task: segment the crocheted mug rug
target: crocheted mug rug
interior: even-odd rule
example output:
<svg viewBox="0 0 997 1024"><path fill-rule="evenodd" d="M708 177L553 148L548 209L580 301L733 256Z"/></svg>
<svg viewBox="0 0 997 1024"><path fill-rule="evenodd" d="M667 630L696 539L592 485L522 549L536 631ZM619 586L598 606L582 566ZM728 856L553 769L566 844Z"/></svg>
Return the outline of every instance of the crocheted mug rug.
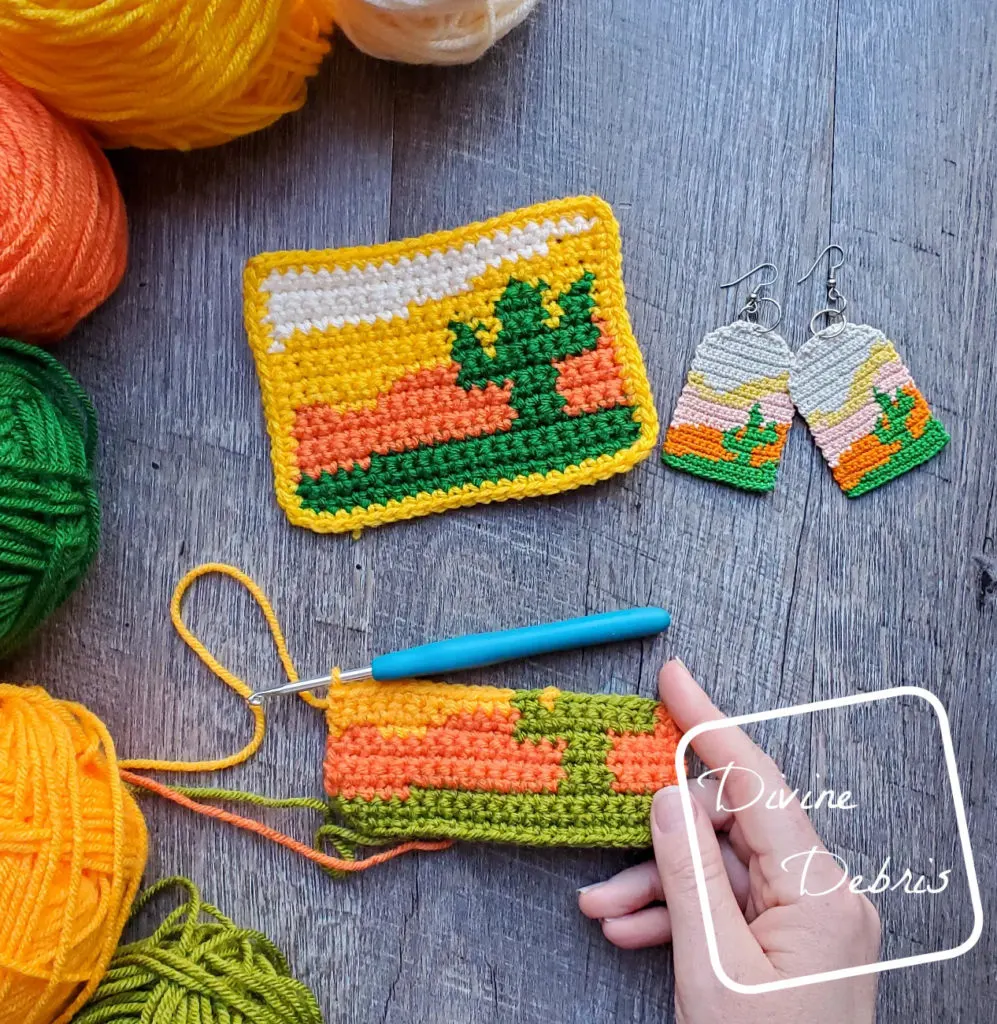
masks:
<svg viewBox="0 0 997 1024"><path fill-rule="evenodd" d="M407 839L489 841L532 845L642 848L650 845L650 806L654 791L677 782L675 756L681 733L660 702L635 696L595 695L555 689L522 690L428 682L344 683L329 688L326 712L328 736L323 775L331 809L354 844L376 846Z"/></svg>
<svg viewBox="0 0 997 1024"><path fill-rule="evenodd" d="M292 523L321 532L344 532L477 503L558 493L629 470L655 447L658 424L642 360L626 312L618 228L609 205L595 197L580 197L546 202L465 227L389 244L333 250L268 253L249 259L244 273L245 321L261 387L278 499Z"/></svg>

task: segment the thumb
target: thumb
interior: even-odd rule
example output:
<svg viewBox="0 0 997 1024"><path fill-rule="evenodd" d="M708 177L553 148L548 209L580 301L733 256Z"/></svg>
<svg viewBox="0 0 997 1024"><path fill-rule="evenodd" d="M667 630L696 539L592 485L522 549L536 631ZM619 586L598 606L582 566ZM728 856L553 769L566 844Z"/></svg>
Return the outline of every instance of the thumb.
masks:
<svg viewBox="0 0 997 1024"><path fill-rule="evenodd" d="M677 978L713 973L709 962L705 914L708 910L721 962L727 975L739 979L747 973L746 968L760 965L764 955L750 931L729 882L718 841L708 817L693 800L689 800L698 852L692 849L680 789L675 785L657 792L652 803L651 826L655 857L671 921L673 953ZM697 859L702 866L708 908L702 906L695 866Z"/></svg>

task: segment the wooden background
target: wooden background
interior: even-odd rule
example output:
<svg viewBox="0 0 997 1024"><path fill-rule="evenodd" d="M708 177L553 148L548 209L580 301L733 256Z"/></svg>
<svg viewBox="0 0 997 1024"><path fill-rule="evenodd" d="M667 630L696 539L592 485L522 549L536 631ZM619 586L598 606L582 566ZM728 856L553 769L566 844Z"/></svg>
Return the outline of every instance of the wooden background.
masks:
<svg viewBox="0 0 997 1024"><path fill-rule="evenodd" d="M94 397L100 417L104 543L89 581L7 673L83 701L107 720L123 754L202 757L237 749L248 735L247 712L185 649L168 623L167 602L179 575L202 560L234 561L270 592L303 674L450 634L657 601L673 610L674 626L662 640L508 666L502 683L653 694L661 659L679 653L726 711L740 713L903 683L925 684L948 705L986 908L991 911L997 819L993 806L997 602L993 592L997 549L995 187L997 175L997 8L980 0L666 2L546 0L535 17L474 66L455 70L408 69L363 58L341 41L313 84L307 108L259 136L191 155L126 152L114 157L130 213L132 253L124 285L58 352ZM775 493L752 497L667 470L654 458L623 478L569 496L466 510L367 532L359 542L290 528L275 503L256 378L241 323L240 267L259 250L373 243L445 228L554 196L591 192L609 199L621 223L630 309L661 415L666 421L698 339L738 308L715 284L767 258L780 265L785 337L797 348L821 294L821 277L798 289L791 284L828 240L844 244L851 259L838 276L853 318L888 329L953 441L931 464L853 503L840 494L801 422L791 433ZM619 953L576 911L575 889L638 859L616 852L469 847L400 859L356 879L334 882L310 865L258 839L145 798L153 846L147 877L188 873L223 910L274 937L319 998L328 1022L647 1022L671 1019L671 969L666 952ZM870 782L886 810L883 826L839 825L838 839L862 858L927 842L920 854L958 860L929 717L913 703L863 729L830 717L801 733L774 727L769 747L795 779L834 763ZM879 1021L994 1021L996 935L988 923L977 950L953 962L885 975ZM322 716L290 698L272 705L269 739L254 763L212 781L271 794L321 793ZM279 679L279 666L252 602L230 581L205 581L190 600L188 618L223 661L256 683ZM887 925L887 950L900 954L958 944L972 924L965 904L911 902ZM313 823L281 814L270 819L307 837Z"/></svg>

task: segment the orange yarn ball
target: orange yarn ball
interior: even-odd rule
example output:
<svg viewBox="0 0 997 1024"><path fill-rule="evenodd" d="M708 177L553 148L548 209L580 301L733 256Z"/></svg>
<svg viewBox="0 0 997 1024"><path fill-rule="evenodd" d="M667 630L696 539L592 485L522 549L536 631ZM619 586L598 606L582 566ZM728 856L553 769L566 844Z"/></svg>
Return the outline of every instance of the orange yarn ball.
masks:
<svg viewBox="0 0 997 1024"><path fill-rule="evenodd" d="M127 228L123 201L112 170L101 150L84 130L47 109L35 96L0 69L0 332L31 341L50 342L63 337L114 290L124 273L127 251Z"/></svg>
<svg viewBox="0 0 997 1024"><path fill-rule="evenodd" d="M82 705L52 698L41 687L0 686L0 1024L50 1024L68 1021L96 988L114 951L133 902L147 856L147 832L141 813L120 779L112 740L102 722Z"/></svg>
<svg viewBox="0 0 997 1024"><path fill-rule="evenodd" d="M330 0L6 0L0 7L0 66L63 113L88 123L105 145L186 149L217 144L264 127L305 102L305 77L314 74L329 45L325 37L331 30Z"/></svg>

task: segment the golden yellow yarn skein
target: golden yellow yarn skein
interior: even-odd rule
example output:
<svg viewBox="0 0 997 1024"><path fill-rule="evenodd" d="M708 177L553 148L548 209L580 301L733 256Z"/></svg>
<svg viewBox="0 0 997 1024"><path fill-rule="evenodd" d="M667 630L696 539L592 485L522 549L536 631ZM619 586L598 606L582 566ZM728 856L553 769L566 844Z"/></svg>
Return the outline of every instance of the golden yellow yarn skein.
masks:
<svg viewBox="0 0 997 1024"><path fill-rule="evenodd" d="M119 776L113 743L104 725L82 705L55 699L39 687L0 686L0 1024L49 1024L67 1021L86 1002L105 972L130 911L146 860L147 834L143 817Z"/></svg>
<svg viewBox="0 0 997 1024"><path fill-rule="evenodd" d="M11 76L37 92L50 105L89 124L104 145L186 149L217 144L264 127L304 103L307 77L314 74L329 45L324 36L332 29L329 0L8 0L0 6L0 64Z"/></svg>

